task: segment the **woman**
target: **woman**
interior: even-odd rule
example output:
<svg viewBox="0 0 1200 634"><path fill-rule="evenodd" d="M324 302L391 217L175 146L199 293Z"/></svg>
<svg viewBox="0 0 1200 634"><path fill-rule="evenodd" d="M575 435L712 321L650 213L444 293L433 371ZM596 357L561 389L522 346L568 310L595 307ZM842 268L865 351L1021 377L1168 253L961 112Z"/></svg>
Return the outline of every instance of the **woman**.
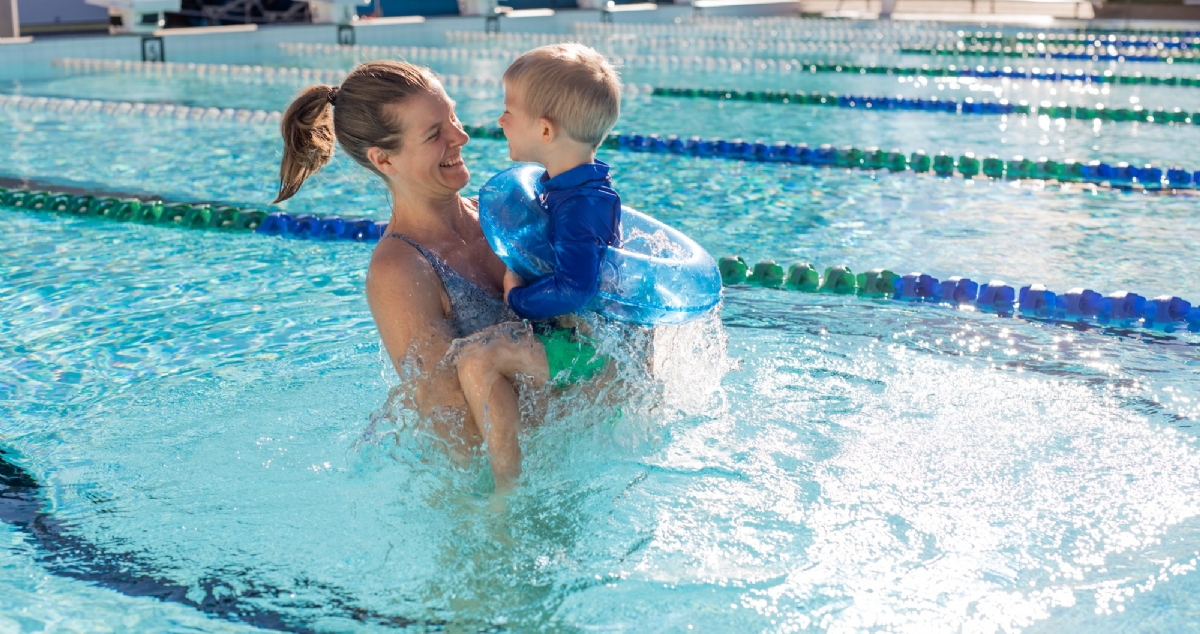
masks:
<svg viewBox="0 0 1200 634"><path fill-rule="evenodd" d="M469 414L454 364L445 362L451 342L494 325L517 319L501 300L505 266L491 250L481 230L476 202L459 196L470 177L460 152L469 139L455 115L454 105L430 70L402 62L379 61L363 64L349 74L340 87L314 86L303 92L286 110L281 124L285 144L277 203L296 194L305 179L320 170L331 159L335 141L358 163L385 180L394 203L386 234L373 253L366 280L368 303L387 352L402 380L412 381L413 406L458 453L480 446L486 438L499 486L502 474L520 473L516 430L480 430Z"/></svg>

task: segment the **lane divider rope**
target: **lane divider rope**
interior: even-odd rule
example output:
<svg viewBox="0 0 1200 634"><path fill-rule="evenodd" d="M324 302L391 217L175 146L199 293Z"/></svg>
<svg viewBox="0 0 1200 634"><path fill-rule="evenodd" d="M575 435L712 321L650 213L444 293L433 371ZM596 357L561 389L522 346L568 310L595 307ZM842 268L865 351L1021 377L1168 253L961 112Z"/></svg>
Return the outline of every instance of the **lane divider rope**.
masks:
<svg viewBox="0 0 1200 634"><path fill-rule="evenodd" d="M681 36L607 35L570 35L555 33L448 31L445 35L448 44L485 44L491 47L517 47L522 51L532 47L572 40L598 48L610 49L622 46L634 47L640 50L658 50L690 53L720 51L790 54L802 52L816 52L829 53L862 51L883 52L897 52L903 46L920 46L933 47L959 44L961 39L914 37L896 41L864 41L870 38L848 34L843 38L790 40L777 38L748 39L734 36Z"/></svg>
<svg viewBox="0 0 1200 634"><path fill-rule="evenodd" d="M157 76L184 76L204 78L246 80L299 85L318 83L338 85L349 72L341 69L325 69L255 65L239 65L140 61L85 58L59 58L52 62L54 66L71 72L92 73L133 73ZM451 88L470 88L474 87L499 89L501 84L498 78L437 74L444 85ZM630 97L653 91L651 86L638 84L628 84L625 91Z"/></svg>
<svg viewBox="0 0 1200 634"><path fill-rule="evenodd" d="M377 241L386 231L387 222L364 218L345 218L336 215L320 216L310 214L292 215L285 212L274 212L232 205L205 203L168 203L159 198L119 198L98 194L75 195L58 192L0 188L0 206L32 212L55 213L79 217L126 222L165 227L232 232L246 232L315 240L339 240L365 242Z"/></svg>
<svg viewBox="0 0 1200 634"><path fill-rule="evenodd" d="M1121 291L1105 295L1087 288L1075 288L1059 294L1038 283L1016 288L998 280L983 284L961 276L941 280L920 272L898 275L887 269L875 269L855 275L848 266L828 266L822 274L812 263L796 262L786 269L773 260L763 260L750 267L739 255L720 258L719 266L724 286L751 286L811 293L827 293L906 302L939 304L965 307L1006 316L1017 314L1025 318L1074 324L1090 323L1123 328L1138 327L1167 332L1186 330L1200 333L1200 308L1177 296L1165 295L1149 299L1136 293Z"/></svg>
<svg viewBox="0 0 1200 634"><path fill-rule="evenodd" d="M877 173L896 172L932 173L940 177L959 176L970 179L981 178L999 180L1035 180L1065 183L1081 183L1127 190L1174 192L1190 190L1200 183L1200 171L1192 172L1177 166L1164 170L1151 164L1140 167L1124 162L1114 164L1098 161L1083 163L1072 160L1061 162L1045 158L1034 161L1019 155L1006 162L994 154L980 160L972 151L956 158L944 151L932 156L920 150L907 156L898 150L886 151L872 147L862 149L851 146L836 148L828 143L812 149L806 144L751 142L740 140L667 137L614 133L603 142L604 147L636 152L683 155L705 158L720 158L753 162L782 163L867 170ZM490 129L475 129L478 134L487 134Z"/></svg>
<svg viewBox="0 0 1200 634"><path fill-rule="evenodd" d="M1108 46L1140 48L1186 49L1200 47L1200 40L1194 30L1183 35L1121 35L1090 32L1065 34L1059 33L1018 33L1014 35L1007 35L1002 32L988 33L979 31L971 33L959 31L957 36L966 44L1039 44L1066 46L1075 45Z"/></svg>
<svg viewBox="0 0 1200 634"><path fill-rule="evenodd" d="M737 17L704 16L677 23L577 23L572 27L578 32L628 32L652 34L685 31L717 32L724 31L758 30L761 35L798 29L854 32L865 36L879 31L928 31L937 33L966 35L967 31L960 29L953 31L947 30L945 22L931 20L884 23L874 20L841 21L838 27L827 18L807 18L791 16ZM1035 39L1049 35L1061 36L1094 34L1099 35L1126 35L1165 38L1194 38L1200 36L1200 31L1187 29L1162 29L1095 27L1090 26L1081 28L1061 27L1026 31L1026 26L1016 33L1017 38ZM998 28L994 33L1004 34L1005 30Z"/></svg>
<svg viewBox="0 0 1200 634"><path fill-rule="evenodd" d="M1200 48L1200 38L1192 37L1178 38L1107 36L1093 34L1044 37L983 34L968 35L961 31L935 32L859 31L805 31L802 37L798 31L785 35L775 31L756 31L727 33L661 34L650 35L620 32L566 35L558 33L448 31L445 35L447 43L529 47L556 43L570 39L598 47L634 46L640 49L677 51L684 50L696 51L749 50L760 53L788 54L804 51L830 52L867 50L876 51L896 51L901 48L924 49L993 50L997 52L1041 52L1044 47L1087 49L1090 55L1121 49L1127 54L1133 50L1184 51Z"/></svg>
<svg viewBox="0 0 1200 634"><path fill-rule="evenodd" d="M1040 59L1054 59L1099 62L1144 62L1176 64L1181 63L1200 63L1200 53L1189 50L1171 49L1163 49L1159 52L1154 48L1128 48L1122 51L1112 47L1067 46L1067 47L1016 44L1009 46L996 45L992 46L924 47L900 47L900 53L906 55L950 56L969 57Z"/></svg>
<svg viewBox="0 0 1200 634"><path fill-rule="evenodd" d="M709 72L785 74L822 73L940 77L1004 78L1042 81L1134 85L1155 85L1200 87L1200 75L1191 76L1128 74L1116 74L1111 71L1056 70L1052 68L998 67L948 65L944 67L916 66L887 66L838 62L691 56L687 55L627 56L616 55L609 59L616 64L638 68L663 68L677 70L699 70ZM423 47L345 46L331 44L281 43L280 47L285 54L298 57L340 56L353 58L400 57L413 60L442 61L487 59L511 61L520 53L506 50Z"/></svg>
<svg viewBox="0 0 1200 634"><path fill-rule="evenodd" d="M1005 315L1018 313L1023 317L1072 323L1088 322L1125 327L1137 326L1168 332L1180 330L1200 331L1200 308L1177 296L1162 296L1149 299L1135 293L1121 291L1105 296L1090 289L1076 288L1059 295L1042 285L1028 285L1017 290L1001 281L980 284L962 276L941 281L921 272L900 276L887 269L876 269L856 275L846 266L827 267L822 275L809 263L794 263L786 270L773 260L760 261L751 269L740 256L721 257L719 267L724 286L746 285L806 292L820 292L919 303L942 303ZM0 188L0 206L37 213L59 213L73 216L190 229L254 233L303 239L375 242L386 233L387 222L361 218L344 219L338 216L295 215L223 205L178 203L170 204L158 199L119 198Z"/></svg>
<svg viewBox="0 0 1200 634"><path fill-rule="evenodd" d="M119 117L164 118L195 121L222 121L249 124L278 124L283 113L276 111L207 107L193 107L154 103L90 100L0 94L0 109L45 112L67 115L100 114Z"/></svg>
<svg viewBox="0 0 1200 634"><path fill-rule="evenodd" d="M1200 113L1186 112L1180 108L1148 110L1140 106L1129 108L1111 108L1103 104L1092 106L1069 106L1064 101L1057 105L1047 101L1035 106L1023 101L1013 104L1003 99L997 102L986 99L976 101L970 97L960 102L952 99L896 97L777 91L748 91L720 88L702 88L654 87L651 95L669 97L824 106L878 110L910 110L964 114L1016 114L1080 120L1131 121L1167 124L1200 123Z"/></svg>
<svg viewBox="0 0 1200 634"><path fill-rule="evenodd" d="M1189 190L1200 183L1200 171L1192 172L1175 165L1165 170L1150 164L1139 166L1123 162L1114 164L1097 161L1086 163L1070 160L1063 162L1042 158L1035 161L1021 156L1005 161L993 154L981 159L970 151L956 158L943 151L931 157L922 150L906 155L897 150L887 152L877 148L834 147L828 143L812 149L806 144L754 142L732 139L691 137L627 134L615 132L603 142L605 148L632 152L685 155L696 157L870 170L880 173L910 172L973 178L1074 182L1125 189L1173 192ZM192 121L212 121L259 125L278 125L283 113L276 111L192 107L136 102L120 102L0 95L0 109L45 112L69 115L96 114L119 117L163 118ZM503 130L497 126L464 126L473 138L504 139Z"/></svg>
<svg viewBox="0 0 1200 634"><path fill-rule="evenodd" d="M572 26L572 34L560 37L582 36L601 37L717 37L812 41L861 41L869 38L878 41L895 41L905 39L925 39L962 41L965 31L947 29L944 23L931 23L935 28L910 21L887 23L865 23L861 26L838 27L827 18L802 22L770 25L748 20L737 25L703 24L688 22L673 24L575 22Z"/></svg>

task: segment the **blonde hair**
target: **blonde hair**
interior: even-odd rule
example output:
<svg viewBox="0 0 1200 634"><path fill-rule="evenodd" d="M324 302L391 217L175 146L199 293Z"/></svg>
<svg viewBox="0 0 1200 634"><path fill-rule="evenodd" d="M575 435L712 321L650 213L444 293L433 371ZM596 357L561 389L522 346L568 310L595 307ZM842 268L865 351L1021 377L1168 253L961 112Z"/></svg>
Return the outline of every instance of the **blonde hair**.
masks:
<svg viewBox="0 0 1200 634"><path fill-rule="evenodd" d="M280 172L280 189L273 204L286 200L296 194L306 179L320 170L332 157L335 141L359 164L382 177L366 155L369 148L378 147L391 152L399 152L403 129L401 117L392 108L415 94L440 90L440 83L429 69L400 61L375 61L362 64L345 77L341 86L317 85L305 89L291 104L282 117L281 130L284 146Z"/></svg>
<svg viewBox="0 0 1200 634"><path fill-rule="evenodd" d="M503 77L506 88L520 94L520 107L535 118L545 118L564 129L568 136L578 142L598 147L617 122L620 112L621 84L618 74L601 53L587 46L572 42L539 47L523 54L510 65Z"/></svg>

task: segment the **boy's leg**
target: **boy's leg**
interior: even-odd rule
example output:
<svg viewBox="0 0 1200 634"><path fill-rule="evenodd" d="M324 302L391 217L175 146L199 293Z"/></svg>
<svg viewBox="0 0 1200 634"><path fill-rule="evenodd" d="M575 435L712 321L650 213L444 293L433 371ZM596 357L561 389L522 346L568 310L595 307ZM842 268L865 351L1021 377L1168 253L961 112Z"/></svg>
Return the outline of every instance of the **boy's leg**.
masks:
<svg viewBox="0 0 1200 634"><path fill-rule="evenodd" d="M485 439L498 490L511 488L520 474L521 453L517 438L520 419L519 405L514 383L518 375L528 377L536 389L542 387L548 380L548 367L544 347L525 324L512 323L495 326L456 343L452 355L467 402L480 433Z"/></svg>

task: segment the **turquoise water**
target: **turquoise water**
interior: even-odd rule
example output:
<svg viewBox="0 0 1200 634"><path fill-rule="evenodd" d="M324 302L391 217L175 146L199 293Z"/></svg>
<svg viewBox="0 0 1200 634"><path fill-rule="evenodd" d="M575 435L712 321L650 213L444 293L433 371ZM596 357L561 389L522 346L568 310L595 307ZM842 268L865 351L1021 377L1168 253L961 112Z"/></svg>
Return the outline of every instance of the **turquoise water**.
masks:
<svg viewBox="0 0 1200 634"><path fill-rule="evenodd" d="M429 630L566 631L1192 631L1198 625L1196 564L1200 543L1200 449L1197 445L1200 351L1196 335L1074 328L938 307L731 288L718 318L654 335L655 376L630 369L618 391L624 413L569 393L526 439L527 473L512 498L493 500L484 464L456 467L388 401L395 376L383 357L362 293L369 246L189 232L4 210L0 216L0 452L41 485L39 508L54 532L0 524L0 629L223 631L262 626L319 631ZM951 275L1199 298L1196 198L1112 192L608 152L624 201L687 232L714 253ZM1 110L0 177L260 206L272 196L280 145L272 126ZM638 97L626 101L621 127L631 131L952 150L1000 146L1028 155L1148 156L1147 160L1188 162L1194 129L1111 123L1082 139L1079 124L1004 128L994 118L847 111ZM3 86L5 93L279 109L295 87L125 75L72 75L46 67L43 78ZM382 188L341 154L287 209L386 217ZM506 164L504 143L475 139L464 151L475 188ZM939 89L878 78L812 77L841 92L903 90L926 96ZM499 112L496 92L456 90L463 119L484 124ZM181 590L173 602L113 589L131 576ZM1141 89L1146 108L1195 97L1190 89ZM776 78L695 75L698 83L740 81L748 88Z"/></svg>

